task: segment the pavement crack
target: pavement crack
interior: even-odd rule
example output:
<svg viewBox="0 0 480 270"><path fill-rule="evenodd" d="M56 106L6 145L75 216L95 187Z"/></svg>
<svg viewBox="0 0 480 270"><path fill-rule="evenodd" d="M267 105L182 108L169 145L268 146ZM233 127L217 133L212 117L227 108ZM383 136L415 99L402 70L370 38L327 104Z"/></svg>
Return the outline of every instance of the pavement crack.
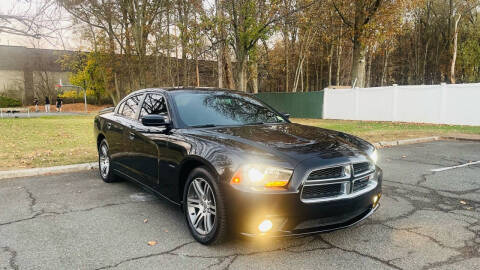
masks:
<svg viewBox="0 0 480 270"><path fill-rule="evenodd" d="M17 252L11 248L7 246L6 247L2 247L2 249L6 252L10 254L9 263L10 268L15 269L13 270L18 270L19 268L16 262Z"/></svg>
<svg viewBox="0 0 480 270"><path fill-rule="evenodd" d="M27 194L28 198L30 201L29 206L32 213L35 213L36 211L35 212L34 208L37 202L37 199L36 199L31 191L25 187L23 187L23 189Z"/></svg>
<svg viewBox="0 0 480 270"><path fill-rule="evenodd" d="M145 203L142 201L136 201L134 202L130 201L128 202L116 203L112 203L99 206L92 207L90 208L73 210L61 212L55 212L42 210L36 211L34 211L32 216L7 222L1 223L0 222L0 226L10 225L13 224L34 219L38 217L63 215L71 213L87 212L90 211L103 208L116 206L129 204L136 203Z"/></svg>
<svg viewBox="0 0 480 270"><path fill-rule="evenodd" d="M355 250L351 250L343 248L332 243L324 239L323 236L320 236L323 241L333 247L337 249L341 250L345 252L353 253L359 255L359 256L369 258L380 263L388 266L392 268L401 270L401 268L393 264L389 261L387 260L383 260L377 257L375 257L371 255L361 253Z"/></svg>
<svg viewBox="0 0 480 270"><path fill-rule="evenodd" d="M185 246L196 242L194 241L189 241L191 242L184 243L169 250L157 253L154 253L146 255L135 257L129 258L121 261L115 264L111 265L104 266L99 268L96 268L96 270L105 269L115 268L124 263L125 263L142 259L165 255L179 255L174 253L173 252Z"/></svg>
<svg viewBox="0 0 480 270"><path fill-rule="evenodd" d="M230 269L231 266L234 262L239 256L240 255L233 255L233 259L226 265L224 269L226 269L224 270Z"/></svg>

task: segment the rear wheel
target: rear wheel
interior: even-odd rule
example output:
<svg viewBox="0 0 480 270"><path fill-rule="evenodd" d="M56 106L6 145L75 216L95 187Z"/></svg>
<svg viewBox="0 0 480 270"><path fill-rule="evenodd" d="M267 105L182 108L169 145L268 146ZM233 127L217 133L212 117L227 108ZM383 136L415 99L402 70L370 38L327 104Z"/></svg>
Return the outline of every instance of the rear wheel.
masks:
<svg viewBox="0 0 480 270"><path fill-rule="evenodd" d="M114 173L112 172L111 165L111 160L109 154L109 149L107 141L104 138L100 143L98 151L99 155L99 169L100 175L103 181L109 183L118 181L118 179Z"/></svg>
<svg viewBox="0 0 480 270"><path fill-rule="evenodd" d="M226 240L227 232L226 215L222 195L211 173L205 167L200 167L193 170L190 174L184 189L183 204L186 220L192 235L196 240L202 244L217 244Z"/></svg>

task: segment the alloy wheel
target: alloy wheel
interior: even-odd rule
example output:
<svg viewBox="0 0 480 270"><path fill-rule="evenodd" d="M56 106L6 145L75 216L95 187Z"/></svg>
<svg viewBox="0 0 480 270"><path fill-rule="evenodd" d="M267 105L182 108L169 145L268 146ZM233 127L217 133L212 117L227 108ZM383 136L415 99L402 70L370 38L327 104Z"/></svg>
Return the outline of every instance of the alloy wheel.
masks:
<svg viewBox="0 0 480 270"><path fill-rule="evenodd" d="M193 227L199 234L204 235L209 234L213 230L216 219L216 204L214 194L211 186L205 179L201 178L195 178L190 184L188 189L187 198L187 203L188 217Z"/></svg>
<svg viewBox="0 0 480 270"><path fill-rule="evenodd" d="M102 144L100 148L99 154L100 160L99 164L100 168L100 172L103 178L106 179L108 176L110 164L110 160L108 156L108 148L106 144Z"/></svg>

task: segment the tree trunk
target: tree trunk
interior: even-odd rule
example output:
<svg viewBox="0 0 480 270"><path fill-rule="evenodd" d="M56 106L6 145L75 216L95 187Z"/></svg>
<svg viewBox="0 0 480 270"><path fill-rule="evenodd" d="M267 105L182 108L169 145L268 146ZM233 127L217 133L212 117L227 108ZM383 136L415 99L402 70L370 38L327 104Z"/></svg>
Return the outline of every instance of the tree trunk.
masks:
<svg viewBox="0 0 480 270"><path fill-rule="evenodd" d="M225 47L225 49L223 51L223 59L224 65L225 81L226 87L229 89L235 89L235 83L232 70L232 65L230 55L228 52L227 47Z"/></svg>
<svg viewBox="0 0 480 270"><path fill-rule="evenodd" d="M458 31L459 33L458 25L461 18L461 13L455 21L454 30L453 50L453 54L451 63L450 76L450 81L453 85L454 84L456 83L455 72L455 68L457 55L458 39Z"/></svg>
<svg viewBox="0 0 480 270"><path fill-rule="evenodd" d="M366 65L365 61L366 47L362 42L361 38L362 39L364 32L363 28L365 24L366 18L366 14L364 10L365 1L355 1L355 18L353 30L353 54L352 52L353 60L352 65L351 80L352 86L364 88L365 84L365 71Z"/></svg>
<svg viewBox="0 0 480 270"><path fill-rule="evenodd" d="M428 51L430 39L428 39L425 46L424 58L423 67L423 84L426 84L427 80L427 76L426 69L428 57Z"/></svg>
<svg viewBox="0 0 480 270"><path fill-rule="evenodd" d="M368 60L367 69L366 84L365 82L366 87L371 87L371 77L372 61L374 53L374 51L372 48L370 52L369 51Z"/></svg>
<svg viewBox="0 0 480 270"><path fill-rule="evenodd" d="M199 87L200 87L200 81L199 66L198 57L197 55L195 60L196 76L196 86Z"/></svg>
<svg viewBox="0 0 480 270"><path fill-rule="evenodd" d="M258 63L255 59L255 62L251 64L251 74L252 88L254 94L258 93Z"/></svg>
<svg viewBox="0 0 480 270"><path fill-rule="evenodd" d="M329 71L328 76L328 86L331 86L332 84L332 77L333 59L334 47L332 43L330 46L330 50L328 58Z"/></svg>
<svg viewBox="0 0 480 270"><path fill-rule="evenodd" d="M285 66L285 87L284 91L287 92L288 92L289 88L289 55L288 44L289 46L288 37L288 32L287 34L285 30L284 35L284 48Z"/></svg>
<svg viewBox="0 0 480 270"><path fill-rule="evenodd" d="M246 92L247 80L247 72L248 66L247 59L245 56L241 58L238 63L239 65L239 71L237 77L238 85L238 89L241 91Z"/></svg>
<svg viewBox="0 0 480 270"><path fill-rule="evenodd" d="M363 88L365 85L365 78L366 60L365 62L366 49L364 45L357 39L359 38L354 38L353 56L352 75L352 86Z"/></svg>
<svg viewBox="0 0 480 270"><path fill-rule="evenodd" d="M302 70L303 63L305 56L301 54L296 68L294 81L293 83L292 92L297 92L298 87L300 82Z"/></svg>
<svg viewBox="0 0 480 270"><path fill-rule="evenodd" d="M223 57L226 44L225 40L223 20L223 15L224 15L222 7L219 0L216 0L216 15L219 20L217 31L218 35L218 39L220 40L219 45L217 52L217 60L218 82L218 87L220 88L224 88L224 59Z"/></svg>
<svg viewBox="0 0 480 270"><path fill-rule="evenodd" d="M388 62L389 50L389 46L387 45L385 52L385 54L383 66L381 81L381 86L384 86L386 77Z"/></svg>
<svg viewBox="0 0 480 270"><path fill-rule="evenodd" d="M340 76L341 64L342 46L341 41L341 37L343 33L343 25L341 25L340 30L340 34L338 39L337 52L337 64L336 81L336 85L339 86L340 84Z"/></svg>

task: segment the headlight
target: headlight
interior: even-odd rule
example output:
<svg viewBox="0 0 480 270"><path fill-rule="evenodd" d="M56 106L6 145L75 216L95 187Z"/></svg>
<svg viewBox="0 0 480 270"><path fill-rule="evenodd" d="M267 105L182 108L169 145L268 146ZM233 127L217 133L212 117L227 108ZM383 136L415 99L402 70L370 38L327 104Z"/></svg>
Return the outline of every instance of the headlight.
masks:
<svg viewBox="0 0 480 270"><path fill-rule="evenodd" d="M293 173L293 170L261 165L247 165L240 168L235 174L231 181L231 184L236 185L240 185L252 187L257 188L281 188L286 187Z"/></svg>
<svg viewBox="0 0 480 270"><path fill-rule="evenodd" d="M370 155L371 160L376 164L378 159L378 153L376 148Z"/></svg>

